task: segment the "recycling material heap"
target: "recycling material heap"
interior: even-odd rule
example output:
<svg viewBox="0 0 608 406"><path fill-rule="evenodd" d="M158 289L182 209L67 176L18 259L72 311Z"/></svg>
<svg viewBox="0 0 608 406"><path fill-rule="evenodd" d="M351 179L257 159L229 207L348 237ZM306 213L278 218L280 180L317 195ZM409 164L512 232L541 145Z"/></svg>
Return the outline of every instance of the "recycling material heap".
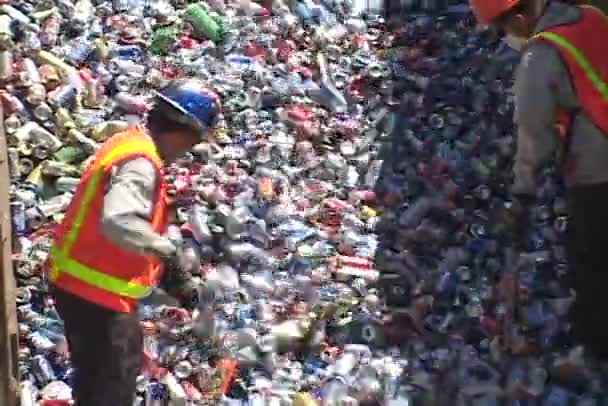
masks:
<svg viewBox="0 0 608 406"><path fill-rule="evenodd" d="M593 405L602 392L595 375L564 375L562 365L582 363L565 316L571 302L563 242L567 219L561 189L552 167L544 169L526 252L514 254L503 216L510 203L511 168L515 141L510 90L518 57L489 32L477 30L468 9L455 7L440 15L405 14L396 28L388 28L381 16L356 11L356 4L328 0L255 3L248 0L170 1L12 0L0 5L0 89L12 184L10 192L13 226L23 405L70 400L73 374L62 323L55 310L43 269L56 224L61 220L89 160L108 137L142 123L154 93L175 78L197 78L221 95L224 115L214 136L164 170L176 212L167 234L188 256L179 269L167 270L162 286L139 306L146 361L138 386L136 405L495 405L502 401L549 405ZM175 274L203 287L204 294L194 299L175 288Z"/></svg>

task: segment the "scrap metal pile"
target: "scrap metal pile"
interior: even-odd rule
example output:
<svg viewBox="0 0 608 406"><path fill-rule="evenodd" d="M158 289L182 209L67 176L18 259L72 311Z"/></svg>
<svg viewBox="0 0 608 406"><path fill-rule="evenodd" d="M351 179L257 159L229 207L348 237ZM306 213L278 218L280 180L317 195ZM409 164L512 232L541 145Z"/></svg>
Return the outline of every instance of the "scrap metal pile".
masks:
<svg viewBox="0 0 608 406"><path fill-rule="evenodd" d="M468 12L407 16L398 30L389 32L378 15L351 15L352 4L326 1L271 2L263 6L248 0L200 2L168 1L13 0L0 5L0 90L11 171L15 269L21 346L22 405L68 404L73 373L61 322L53 307L43 269L54 225L60 221L88 160L108 137L142 121L153 93L174 78L197 77L223 96L223 121L213 137L165 170L177 210L168 234L189 256L181 271L205 287L205 295L193 303L145 302L140 306L146 363L138 388L137 405L466 405L493 405L505 400L547 405L594 404L594 385L558 378L556 360L573 348L564 316L571 299L564 278L566 268L562 241L566 222L565 207L551 169L547 169L532 220L535 225L527 251L519 258L508 250L510 235L501 217L509 203L510 168L514 146L510 89L517 55L496 52L500 43L487 32L477 31Z"/></svg>

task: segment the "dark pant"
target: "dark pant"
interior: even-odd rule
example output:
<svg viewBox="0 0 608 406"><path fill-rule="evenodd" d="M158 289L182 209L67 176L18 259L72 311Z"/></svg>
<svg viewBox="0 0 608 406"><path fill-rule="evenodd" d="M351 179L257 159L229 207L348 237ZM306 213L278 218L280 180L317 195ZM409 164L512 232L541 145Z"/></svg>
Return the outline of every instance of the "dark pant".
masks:
<svg viewBox="0 0 608 406"><path fill-rule="evenodd" d="M142 365L142 335L140 326L135 313L121 313L100 307L59 289L53 289L57 309L65 324L65 329L73 364L75 368L74 395L76 406L132 406L136 387L136 380Z"/></svg>
<svg viewBox="0 0 608 406"><path fill-rule="evenodd" d="M595 185L575 187L568 191L569 219L567 250L574 288L577 294L577 298L570 313L575 337L597 356L608 361L608 183Z"/></svg>

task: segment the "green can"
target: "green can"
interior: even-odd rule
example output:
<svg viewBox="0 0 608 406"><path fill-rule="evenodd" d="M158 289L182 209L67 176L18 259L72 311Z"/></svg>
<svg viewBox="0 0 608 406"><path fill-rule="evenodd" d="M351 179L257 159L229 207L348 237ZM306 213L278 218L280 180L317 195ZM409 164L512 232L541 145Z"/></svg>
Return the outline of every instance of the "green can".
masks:
<svg viewBox="0 0 608 406"><path fill-rule="evenodd" d="M219 16L210 14L207 8L202 5L196 4L188 7L185 13L185 20L193 26L196 35L201 36L214 42L218 42L222 40L224 33L223 19Z"/></svg>
<svg viewBox="0 0 608 406"><path fill-rule="evenodd" d="M148 48L149 52L158 55L167 55L173 47L177 40L177 28L172 25L168 26L161 27L155 30L152 36L150 44Z"/></svg>

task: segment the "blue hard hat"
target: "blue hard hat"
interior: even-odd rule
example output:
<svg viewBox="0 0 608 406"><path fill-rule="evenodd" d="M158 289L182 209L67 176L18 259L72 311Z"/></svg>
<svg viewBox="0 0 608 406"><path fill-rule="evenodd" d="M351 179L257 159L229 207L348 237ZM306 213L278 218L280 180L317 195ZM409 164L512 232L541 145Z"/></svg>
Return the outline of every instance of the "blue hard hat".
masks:
<svg viewBox="0 0 608 406"><path fill-rule="evenodd" d="M194 80L183 80L172 82L160 92L156 94L157 100L161 102L162 107L170 107L162 110L173 120L183 124L189 125L198 130L203 131L209 129L213 129L217 124L219 120L221 112L221 101L219 96L212 90L204 86L201 82Z"/></svg>

